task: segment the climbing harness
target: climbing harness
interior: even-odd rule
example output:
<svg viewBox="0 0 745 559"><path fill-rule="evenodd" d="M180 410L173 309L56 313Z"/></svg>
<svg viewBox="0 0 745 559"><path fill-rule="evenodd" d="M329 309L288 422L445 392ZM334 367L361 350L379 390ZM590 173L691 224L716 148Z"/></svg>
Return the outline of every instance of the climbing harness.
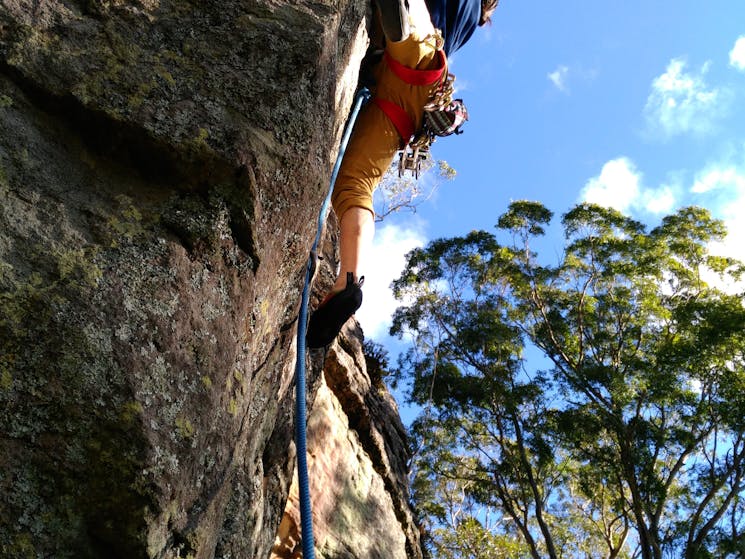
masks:
<svg viewBox="0 0 745 559"><path fill-rule="evenodd" d="M430 147L436 138L462 133L461 127L468 119L468 113L462 99L453 99L455 76L448 72L447 59L441 48L442 40L437 33L434 38L438 47L439 66L434 70L417 70L409 68L398 62L386 51L384 55L385 62L397 77L409 85L420 86L435 86L431 96L424 108L423 121L421 130L415 130L414 122L403 108L396 103L376 97L373 102L383 111L393 124L400 136L404 145L399 154L398 174L401 178L409 170L418 180L423 162L430 158Z"/></svg>
<svg viewBox="0 0 745 559"><path fill-rule="evenodd" d="M306 356L306 332L310 284L315 271L318 246L330 202L333 189L348 141L361 106L371 95L367 88L362 88L357 94L353 110L345 130L340 146L340 150L331 177L329 190L319 213L316 234L307 265L305 279L297 325L297 352L295 373L296 391L296 444L302 544L304 559L315 559L312 523L312 514L307 462L306 417Z"/></svg>
<svg viewBox="0 0 745 559"><path fill-rule="evenodd" d="M424 161L430 158L430 147L438 137L444 137L454 134L458 135L462 133L461 127L468 119L468 114L462 99L451 100L449 95L441 101L434 101L425 106L423 124L422 128L408 143L400 152L398 170L399 177L403 176L405 172L409 171L418 179ZM455 80L451 73L447 79ZM452 84L448 86L452 92Z"/></svg>
<svg viewBox="0 0 745 559"><path fill-rule="evenodd" d="M458 135L463 132L460 128L468 119L468 113L462 99L448 100L446 105L427 104L424 109L424 116L422 129L416 134L400 152L398 169L399 177L403 176L406 171L410 171L418 180L423 162L430 158L430 147L438 137L444 137L454 134Z"/></svg>

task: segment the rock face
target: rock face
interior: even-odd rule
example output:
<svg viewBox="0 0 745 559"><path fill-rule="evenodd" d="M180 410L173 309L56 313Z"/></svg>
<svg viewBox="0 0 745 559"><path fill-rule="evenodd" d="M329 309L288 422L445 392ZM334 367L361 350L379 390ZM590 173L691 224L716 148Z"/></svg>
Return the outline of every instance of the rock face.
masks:
<svg viewBox="0 0 745 559"><path fill-rule="evenodd" d="M111 558L264 558L270 553L290 489L294 460L292 440L294 345L297 309L307 257L365 45L365 3L361 0L228 0L211 3L182 0L0 0L0 557ZM390 545L418 557L418 542L407 507L404 475L396 436L364 451L389 453L368 459L382 491L373 500L399 523ZM363 429L377 410L359 410L347 439L385 437L385 431ZM309 397L325 393L317 409L328 408L333 400L320 381L321 363L315 360ZM378 557L372 551L347 550L328 557ZM349 376L364 386L362 369Z"/></svg>
<svg viewBox="0 0 745 559"><path fill-rule="evenodd" d="M330 349L308 424L308 441L310 485L318 559L396 559L421 558L417 530L408 506L406 434L400 420L395 402L379 379L373 381L367 373L360 342L361 331L350 327L342 332L337 343ZM293 479L289 500L271 559L297 559L301 557L297 479Z"/></svg>

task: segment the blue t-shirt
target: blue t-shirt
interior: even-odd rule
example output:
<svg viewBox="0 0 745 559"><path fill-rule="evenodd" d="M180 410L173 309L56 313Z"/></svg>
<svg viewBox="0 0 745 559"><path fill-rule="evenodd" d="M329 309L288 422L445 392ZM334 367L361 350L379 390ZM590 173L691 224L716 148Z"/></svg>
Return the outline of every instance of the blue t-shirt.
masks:
<svg viewBox="0 0 745 559"><path fill-rule="evenodd" d="M442 31L445 42L444 48L446 55L450 55L468 41L479 23L481 11L481 0L425 0L434 26Z"/></svg>

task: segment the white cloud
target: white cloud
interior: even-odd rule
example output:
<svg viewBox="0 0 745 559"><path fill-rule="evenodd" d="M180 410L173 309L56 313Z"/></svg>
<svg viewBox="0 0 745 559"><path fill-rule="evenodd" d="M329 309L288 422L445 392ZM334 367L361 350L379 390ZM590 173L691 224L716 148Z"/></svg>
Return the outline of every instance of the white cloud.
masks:
<svg viewBox="0 0 745 559"><path fill-rule="evenodd" d="M668 185L664 185L658 188L648 188L642 185L642 175L631 160L625 157L621 157L604 163L599 175L588 180L580 195L582 201L613 208L623 213L628 213L632 210L648 212L654 214L670 213L675 207L678 200L676 189Z"/></svg>
<svg viewBox="0 0 745 559"><path fill-rule="evenodd" d="M463 94L471 89L470 82L465 79L456 79L454 83L453 95Z"/></svg>
<svg viewBox="0 0 745 559"><path fill-rule="evenodd" d="M609 161L604 164L599 176L591 178L587 183L580 194L580 198L586 202L613 208L622 212L626 212L640 195L640 175L636 170L634 164L628 158L623 157Z"/></svg>
<svg viewBox="0 0 745 559"><path fill-rule="evenodd" d="M568 67L564 65L559 65L556 70L548 74L547 73L547 78L553 83L556 88L565 93L568 92L567 80L569 71Z"/></svg>
<svg viewBox="0 0 745 559"><path fill-rule="evenodd" d="M386 335L391 323L391 317L399 303L394 299L390 286L391 282L399 277L405 265L405 255L414 248L423 246L426 242L421 226L402 227L392 224L384 224L376 232L372 247L366 259L363 273L365 277L363 289L363 303L356 316L368 338L374 338Z"/></svg>
<svg viewBox="0 0 745 559"><path fill-rule="evenodd" d="M722 241L712 243L709 249L711 254L731 257L745 262L745 220L742 215L745 204L745 146L743 146L742 160L736 162L737 156L710 164L694 175L687 192L679 182L683 182L680 177L674 178L672 183L653 188L643 185L643 175L629 158L622 157L606 162L603 166L599 175L588 180L580 195L580 200L616 209L628 215L638 215L645 212L658 215L669 215L682 205L695 205L707 208L714 217L724 221L728 234ZM724 284L714 273L704 276L708 283L729 292L741 292L745 287L745 282Z"/></svg>
<svg viewBox="0 0 745 559"><path fill-rule="evenodd" d="M715 243L712 247L712 253L737 259L741 261L745 261L745 221L731 215L723 218L727 227L728 235L723 241ZM733 201L733 205L739 204L739 207L745 207L745 193L741 193L738 199Z"/></svg>
<svg viewBox="0 0 745 559"><path fill-rule="evenodd" d="M730 65L740 70L745 70L745 35L739 37L736 41L734 46L729 53L729 61Z"/></svg>
<svg viewBox="0 0 745 559"><path fill-rule="evenodd" d="M665 137L688 132L703 134L712 130L714 120L725 110L727 93L717 88L709 88L705 80L709 64L704 64L699 72L686 73L686 62L681 59L672 59L669 64L665 73L655 78L644 111L651 134L660 134Z"/></svg>
<svg viewBox="0 0 745 559"><path fill-rule="evenodd" d="M745 165L737 165L729 163L721 163L709 166L697 175L691 188L691 192L695 194L697 203L709 209L714 216L724 220L728 233L727 238L713 247L714 253L745 260L745 221L742 217L742 213L745 206Z"/></svg>
<svg viewBox="0 0 745 559"><path fill-rule="evenodd" d="M720 166L712 166L708 168L703 172L698 174L691 189L692 193L703 193L715 191L736 194L738 193L745 194L745 174L734 165L724 165Z"/></svg>
<svg viewBox="0 0 745 559"><path fill-rule="evenodd" d="M673 211L678 201L675 189L669 185L664 185L656 189L644 189L642 195L640 202L647 211L655 215L667 214Z"/></svg>

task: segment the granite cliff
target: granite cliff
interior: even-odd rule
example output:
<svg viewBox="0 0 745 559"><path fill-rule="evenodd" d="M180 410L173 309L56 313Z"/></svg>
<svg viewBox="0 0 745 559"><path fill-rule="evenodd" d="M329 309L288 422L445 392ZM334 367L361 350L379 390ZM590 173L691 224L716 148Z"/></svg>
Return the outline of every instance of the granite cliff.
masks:
<svg viewBox="0 0 745 559"><path fill-rule="evenodd" d="M306 260L366 45L367 3L363 0L0 0L0 557L111 558L232 558L297 557L297 515L294 497L293 383L296 319ZM418 536L407 501L405 435L391 397L366 372L360 344L361 332L352 325L328 353L309 355L310 447L319 558L420 557ZM335 223L331 215L316 290L322 290L332 277Z"/></svg>

